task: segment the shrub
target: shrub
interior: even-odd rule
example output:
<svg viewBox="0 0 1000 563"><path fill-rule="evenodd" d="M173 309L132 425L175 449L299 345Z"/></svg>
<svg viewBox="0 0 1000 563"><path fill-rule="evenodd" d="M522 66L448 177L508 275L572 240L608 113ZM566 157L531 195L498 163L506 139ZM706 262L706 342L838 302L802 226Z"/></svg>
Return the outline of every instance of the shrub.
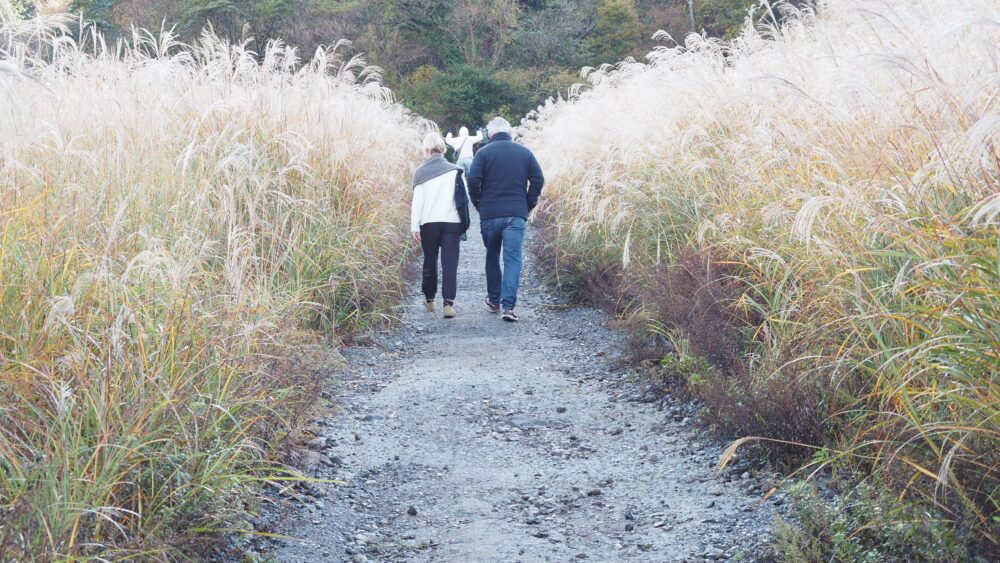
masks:
<svg viewBox="0 0 1000 563"><path fill-rule="evenodd" d="M935 517L935 511L919 504L902 504L878 486L862 484L851 490L843 491L835 498L826 497L815 487L805 482L791 487L794 510L788 521L776 516L774 549L777 560L786 562L825 561L878 562L894 560L917 562L942 562L974 560L976 555L964 551L954 529Z"/></svg>

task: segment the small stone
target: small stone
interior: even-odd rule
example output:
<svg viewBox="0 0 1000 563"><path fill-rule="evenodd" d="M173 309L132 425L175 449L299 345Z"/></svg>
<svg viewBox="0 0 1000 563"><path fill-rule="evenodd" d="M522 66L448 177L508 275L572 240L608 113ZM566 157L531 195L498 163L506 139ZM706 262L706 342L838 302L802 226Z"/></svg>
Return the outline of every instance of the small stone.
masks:
<svg viewBox="0 0 1000 563"><path fill-rule="evenodd" d="M624 516L625 520L631 521L635 519L634 514L630 511L625 511Z"/></svg>
<svg viewBox="0 0 1000 563"><path fill-rule="evenodd" d="M625 528L625 531L633 531L634 529L634 525L631 523L627 523L624 528Z"/></svg>
<svg viewBox="0 0 1000 563"><path fill-rule="evenodd" d="M599 496L603 493L600 489L593 489L586 492L586 496L590 497Z"/></svg>
<svg viewBox="0 0 1000 563"><path fill-rule="evenodd" d="M408 516L416 516L418 512L416 508L414 506L410 506L407 511Z"/></svg>
<svg viewBox="0 0 1000 563"><path fill-rule="evenodd" d="M327 438L321 436L309 440L305 443L307 447L316 450L322 450L327 448Z"/></svg>
<svg viewBox="0 0 1000 563"><path fill-rule="evenodd" d="M740 476L741 481L742 480L746 480L750 478L750 476L749 472L744 471Z"/></svg>
<svg viewBox="0 0 1000 563"><path fill-rule="evenodd" d="M711 500L706 506L706 508L713 508L716 506L716 502L715 500Z"/></svg>
<svg viewBox="0 0 1000 563"><path fill-rule="evenodd" d="M564 407L560 406L561 407L557 407L556 412L561 414L566 412L568 408Z"/></svg>
<svg viewBox="0 0 1000 563"><path fill-rule="evenodd" d="M549 537L549 533L544 531L539 531L535 533L534 532L533 536L540 539Z"/></svg>

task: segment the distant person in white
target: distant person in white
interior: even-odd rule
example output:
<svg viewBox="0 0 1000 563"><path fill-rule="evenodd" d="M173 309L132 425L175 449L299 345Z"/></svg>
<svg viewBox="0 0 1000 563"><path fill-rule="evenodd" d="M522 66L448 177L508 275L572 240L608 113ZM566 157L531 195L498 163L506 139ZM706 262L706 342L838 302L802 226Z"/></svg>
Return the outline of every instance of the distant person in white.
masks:
<svg viewBox="0 0 1000 563"><path fill-rule="evenodd" d="M479 133L470 137L468 128L463 126L459 131L459 136L453 137L449 132L446 138L447 143L455 150L457 157L456 164L462 167L467 178L474 158L473 146L482 140L483 136Z"/></svg>
<svg viewBox="0 0 1000 563"><path fill-rule="evenodd" d="M438 258L440 254L442 275L443 314L445 318L455 318L454 302L457 290L457 273L461 238L470 225L469 201L462 169L446 160L443 156L446 150L445 140L437 133L430 133L423 139L423 147L426 159L415 171L413 177L413 195L411 211L411 231L413 239L422 245L424 257L422 275L422 288L428 313L433 313L438 283Z"/></svg>

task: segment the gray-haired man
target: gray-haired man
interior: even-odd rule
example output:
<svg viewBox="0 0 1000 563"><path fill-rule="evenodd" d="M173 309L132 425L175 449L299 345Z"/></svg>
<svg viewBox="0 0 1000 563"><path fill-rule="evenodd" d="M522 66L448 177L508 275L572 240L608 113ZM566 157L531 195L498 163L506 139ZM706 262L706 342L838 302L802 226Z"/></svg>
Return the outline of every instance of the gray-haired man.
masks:
<svg viewBox="0 0 1000 563"><path fill-rule="evenodd" d="M480 214L481 233L486 250L487 295L486 304L491 313L503 311L502 320L515 323L519 319L515 312L522 260L522 248L527 216L536 205L544 183L544 176L536 159L530 150L512 140L510 123L498 116L486 126L490 142L476 153L468 178L469 197ZM502 250L504 263L502 273L499 260Z"/></svg>

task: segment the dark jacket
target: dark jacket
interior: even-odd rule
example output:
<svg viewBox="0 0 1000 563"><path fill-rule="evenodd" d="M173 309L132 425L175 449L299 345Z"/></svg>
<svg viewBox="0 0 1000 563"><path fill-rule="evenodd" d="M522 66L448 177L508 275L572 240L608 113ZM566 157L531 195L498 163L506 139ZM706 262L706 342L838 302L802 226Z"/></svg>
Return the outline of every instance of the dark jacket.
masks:
<svg viewBox="0 0 1000 563"><path fill-rule="evenodd" d="M494 135L489 143L476 154L468 178L469 193L472 203L480 213L481 220L502 217L520 217L526 220L529 213L536 205L544 183L544 178L541 168L531 151L522 145L514 142L509 134L499 133Z"/></svg>
<svg viewBox="0 0 1000 563"><path fill-rule="evenodd" d="M458 170L456 176L455 189L454 196L456 208L460 218L461 228L461 232L464 233L469 229L471 222L469 208L469 200L466 191L465 181L463 177L463 170Z"/></svg>

